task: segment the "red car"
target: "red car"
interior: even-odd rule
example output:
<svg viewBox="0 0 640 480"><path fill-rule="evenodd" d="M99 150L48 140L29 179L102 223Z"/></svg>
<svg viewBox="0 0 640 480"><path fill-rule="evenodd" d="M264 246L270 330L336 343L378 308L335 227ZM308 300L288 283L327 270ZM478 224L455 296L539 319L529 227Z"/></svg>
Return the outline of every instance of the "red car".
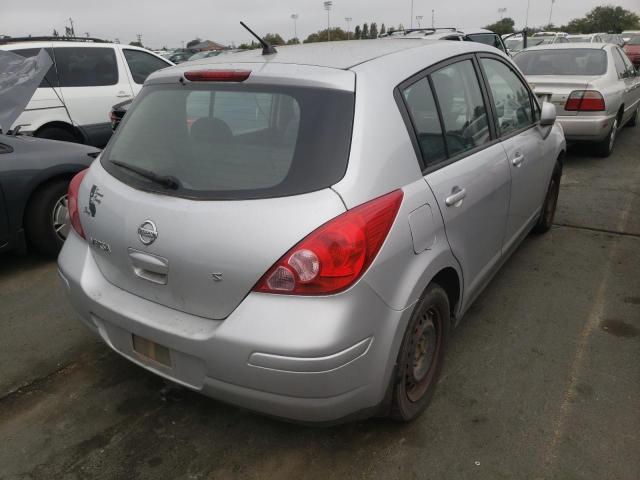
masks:
<svg viewBox="0 0 640 480"><path fill-rule="evenodd" d="M640 68L640 36L635 36L630 38L629 41L622 47L627 55L636 68Z"/></svg>

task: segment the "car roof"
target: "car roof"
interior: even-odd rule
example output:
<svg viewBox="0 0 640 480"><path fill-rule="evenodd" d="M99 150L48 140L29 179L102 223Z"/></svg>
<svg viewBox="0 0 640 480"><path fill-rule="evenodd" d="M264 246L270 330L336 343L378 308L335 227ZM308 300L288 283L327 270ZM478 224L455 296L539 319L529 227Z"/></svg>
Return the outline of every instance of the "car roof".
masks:
<svg viewBox="0 0 640 480"><path fill-rule="evenodd" d="M592 50L605 49L610 44L600 43L585 42L581 43L561 43L541 45L533 46L526 49L525 51L544 50L552 50L575 49L594 49Z"/></svg>
<svg viewBox="0 0 640 480"><path fill-rule="evenodd" d="M370 40L326 42L283 46L276 46L277 53L273 55L262 55L261 49L257 49L234 53L232 58L221 55L200 60L193 62L192 65L206 65L220 63L276 63L306 65L340 69L348 69L359 64L404 50L424 46L426 42L422 39L406 39L384 38L386 39Z"/></svg>

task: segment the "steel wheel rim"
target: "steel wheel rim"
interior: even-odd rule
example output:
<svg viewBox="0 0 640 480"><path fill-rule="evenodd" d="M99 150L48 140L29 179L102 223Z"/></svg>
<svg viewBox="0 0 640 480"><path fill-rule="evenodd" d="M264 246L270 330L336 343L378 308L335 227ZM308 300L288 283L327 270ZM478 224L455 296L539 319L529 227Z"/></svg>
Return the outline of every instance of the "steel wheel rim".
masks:
<svg viewBox="0 0 640 480"><path fill-rule="evenodd" d="M423 313L417 321L411 333L410 343L405 361L405 389L407 397L411 402L417 402L422 398L434 378L442 344L442 317L440 313L435 307L431 307Z"/></svg>
<svg viewBox="0 0 640 480"><path fill-rule="evenodd" d="M67 199L67 193L58 199L55 204L52 213L52 219L51 224L56 236L63 241L67 238L70 228Z"/></svg>
<svg viewBox="0 0 640 480"><path fill-rule="evenodd" d="M613 125L609 143L609 150L612 152L617 133L617 129L618 123L616 118Z"/></svg>

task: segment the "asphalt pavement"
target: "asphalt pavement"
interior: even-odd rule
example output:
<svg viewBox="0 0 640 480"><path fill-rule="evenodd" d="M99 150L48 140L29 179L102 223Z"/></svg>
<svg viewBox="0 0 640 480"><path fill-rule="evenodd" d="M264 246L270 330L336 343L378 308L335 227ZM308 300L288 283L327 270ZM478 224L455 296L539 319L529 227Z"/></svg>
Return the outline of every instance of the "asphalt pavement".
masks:
<svg viewBox="0 0 640 480"><path fill-rule="evenodd" d="M58 282L55 263L32 256L0 255L0 479L165 479L259 479L298 478L327 480L348 478L421 479L636 479L640 478L640 128L624 128L614 153L609 159L593 158L589 146L571 148L567 156L555 227L546 235L528 237L476 302L451 339L438 389L428 410L412 424L401 425L380 418L329 428L302 427L274 420L185 391L167 390L163 380L119 357L87 332L75 318Z"/></svg>

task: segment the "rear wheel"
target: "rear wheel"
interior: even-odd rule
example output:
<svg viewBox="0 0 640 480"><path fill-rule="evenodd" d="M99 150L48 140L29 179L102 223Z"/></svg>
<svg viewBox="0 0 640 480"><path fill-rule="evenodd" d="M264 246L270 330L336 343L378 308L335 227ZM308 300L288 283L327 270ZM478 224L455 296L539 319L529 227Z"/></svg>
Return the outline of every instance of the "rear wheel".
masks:
<svg viewBox="0 0 640 480"><path fill-rule="evenodd" d="M545 233L551 229L555 215L559 193L562 173L562 167L558 162L555 167L542 208L540 216L536 224L532 230L536 233Z"/></svg>
<svg viewBox="0 0 640 480"><path fill-rule="evenodd" d="M609 157L613 151L618 131L619 123L618 118L615 118L612 127L609 133L605 139L600 142L596 144L596 151L599 157Z"/></svg>
<svg viewBox="0 0 640 480"><path fill-rule="evenodd" d="M389 416L398 421L411 421L421 413L428 405L434 393L437 380L441 369L446 341L448 337L450 325L450 309L448 297L445 291L437 284L431 284L416 307L408 324L399 353L397 363L397 374L393 380L392 404Z"/></svg>
<svg viewBox="0 0 640 480"><path fill-rule="evenodd" d="M70 226L68 218L67 199L68 180L57 180L46 185L37 191L30 200L25 215L25 225L26 235L29 243L37 252L47 256L55 256L59 251L68 235Z"/></svg>
<svg viewBox="0 0 640 480"><path fill-rule="evenodd" d="M70 131L64 128L52 126L53 127L45 127L35 133L35 137L49 139L75 143L80 143L77 137Z"/></svg>

